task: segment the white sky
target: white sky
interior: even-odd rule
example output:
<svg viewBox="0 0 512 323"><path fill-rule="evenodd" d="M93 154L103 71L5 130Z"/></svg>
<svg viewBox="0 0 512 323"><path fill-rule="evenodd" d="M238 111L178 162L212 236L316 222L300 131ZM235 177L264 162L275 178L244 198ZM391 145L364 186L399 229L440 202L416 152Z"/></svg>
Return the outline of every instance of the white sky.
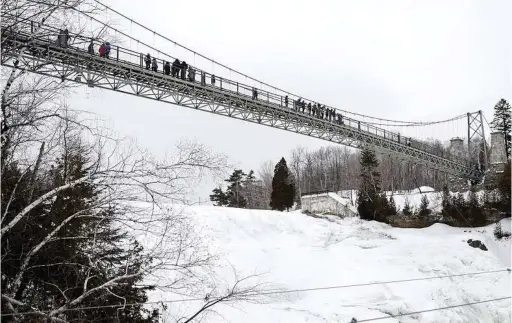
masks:
<svg viewBox="0 0 512 323"><path fill-rule="evenodd" d="M512 101L512 0L469 0L409 1L401 0L345 1L265 0L253 1L231 0L191 0L181 1L159 0L105 0L105 4L172 39L240 71L276 86L332 106L372 116L403 120L440 120L471 111L482 110L491 122L493 105L502 97ZM263 161L270 159L276 162L298 144L313 149L328 145L324 141L172 105L98 89L80 88L69 102L74 107L95 112L111 120L112 126L121 136L132 136L156 155L163 156L179 138L193 138L229 156L231 162L246 170L257 169ZM189 64L194 65L194 57L187 54L129 23L116 19L123 30L152 45L168 50L171 55L185 58ZM444 125L443 131L464 136L468 131L459 125ZM215 184L206 182L195 190L202 199L206 198ZM435 136L440 130L430 129L427 136ZM135 43L127 42L124 46L139 49Z"/></svg>

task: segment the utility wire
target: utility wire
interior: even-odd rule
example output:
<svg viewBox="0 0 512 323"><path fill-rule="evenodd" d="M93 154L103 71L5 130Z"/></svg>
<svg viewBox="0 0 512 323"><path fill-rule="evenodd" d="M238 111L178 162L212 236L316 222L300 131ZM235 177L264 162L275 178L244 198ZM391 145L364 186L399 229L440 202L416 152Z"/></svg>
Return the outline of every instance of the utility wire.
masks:
<svg viewBox="0 0 512 323"><path fill-rule="evenodd" d="M311 100L284 90L252 77L237 70L229 67L215 60L201 54L196 51L181 44L139 23L133 19L123 14L98 0L93 0L98 4L135 24L152 33L196 55L222 67L228 69L228 70L273 89L298 98L303 98L308 101L315 102L315 100ZM398 123L402 123L408 125L426 125L449 122L466 116L465 114L446 120L429 122L415 121L410 121L394 120L369 116L337 108L337 110L344 112L344 113L377 120ZM331 108L333 107L325 105L326 107ZM365 123L373 124L370 121Z"/></svg>
<svg viewBox="0 0 512 323"><path fill-rule="evenodd" d="M346 285L339 285L322 287L284 290L274 290L249 293L244 294L245 297L258 296L263 296L281 294L327 290L349 288L366 286L408 282L426 280L438 279L454 277L468 276L504 272L511 272L511 268L505 268L503 269L457 274L426 277L398 280L381 281ZM93 309L112 308L121 308L142 305L160 304L169 303L180 303L200 301L204 301L204 297L199 298L195 298L179 299L138 303L132 303L120 305L105 305L85 307L69 308L64 311L73 311ZM39 315L51 312L51 310L45 311L33 311L14 313L0 314L1 317L20 315Z"/></svg>
<svg viewBox="0 0 512 323"><path fill-rule="evenodd" d="M358 320L353 319L350 323L358 323L374 321L380 320L400 317L413 315L422 313L431 312L461 307L485 303L499 301L512 298L512 296L506 296L508 297L503 297L491 299L460 304L442 307L411 312L385 316L373 318L368 319Z"/></svg>

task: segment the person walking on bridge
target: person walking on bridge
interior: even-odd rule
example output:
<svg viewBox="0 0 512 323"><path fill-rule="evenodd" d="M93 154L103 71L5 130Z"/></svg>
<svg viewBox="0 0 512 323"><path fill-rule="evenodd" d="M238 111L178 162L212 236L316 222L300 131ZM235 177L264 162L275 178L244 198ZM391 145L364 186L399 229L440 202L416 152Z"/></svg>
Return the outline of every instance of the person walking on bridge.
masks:
<svg viewBox="0 0 512 323"><path fill-rule="evenodd" d="M152 71L157 72L158 68L158 64L156 59L154 56L152 59Z"/></svg>
<svg viewBox="0 0 512 323"><path fill-rule="evenodd" d="M181 79L184 80L186 79L186 71L188 67L188 63L187 65L186 61L182 61L181 68Z"/></svg>
<svg viewBox="0 0 512 323"><path fill-rule="evenodd" d="M99 49L99 53L100 57L105 57L105 44L101 44L103 45L100 45Z"/></svg>
<svg viewBox="0 0 512 323"><path fill-rule="evenodd" d="M107 42L106 41L104 50L105 56L108 60L110 52L111 51L111 47L109 42Z"/></svg>
<svg viewBox="0 0 512 323"><path fill-rule="evenodd" d="M170 63L169 62L165 62L164 67L163 65L163 70L165 75L170 75L171 67Z"/></svg>
<svg viewBox="0 0 512 323"><path fill-rule="evenodd" d="M176 60L172 63L172 67L171 72L173 77L179 77L179 72L181 63L180 62L178 59L174 59Z"/></svg>
<svg viewBox="0 0 512 323"><path fill-rule="evenodd" d="M189 66L188 73L188 80L191 82L195 82L195 71L193 67L191 66Z"/></svg>
<svg viewBox="0 0 512 323"><path fill-rule="evenodd" d="M88 52L90 55L94 55L94 44L93 39L91 39L90 44L88 46Z"/></svg>
<svg viewBox="0 0 512 323"><path fill-rule="evenodd" d="M149 70L151 66L151 57L149 53L145 56L144 62L145 60L145 65L147 70Z"/></svg>

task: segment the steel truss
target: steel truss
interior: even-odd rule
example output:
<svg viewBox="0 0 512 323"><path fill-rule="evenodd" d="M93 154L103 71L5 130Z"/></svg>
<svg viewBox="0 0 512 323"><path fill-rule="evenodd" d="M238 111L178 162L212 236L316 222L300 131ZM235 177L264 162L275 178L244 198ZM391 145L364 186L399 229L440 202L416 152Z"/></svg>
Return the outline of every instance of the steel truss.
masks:
<svg viewBox="0 0 512 323"><path fill-rule="evenodd" d="M472 113L467 113L468 129L468 157L471 158L471 156L476 156L477 163L482 170L484 170L488 168L489 163L487 151L488 147L485 137L484 125L483 121L482 110ZM482 142L474 147L472 141L475 138L479 138ZM479 157L482 156L482 158Z"/></svg>
<svg viewBox="0 0 512 323"><path fill-rule="evenodd" d="M450 160L363 130L354 127L325 120L287 108L274 103L253 99L249 96L213 86L190 82L144 69L130 63L100 57L75 48L60 48L45 40L33 39L27 34L8 34L7 39L2 39L1 65L86 85L119 92L182 106L301 134L320 139L356 148L369 148L384 154L392 154L406 160L414 161L461 178L481 179L482 173L465 162Z"/></svg>

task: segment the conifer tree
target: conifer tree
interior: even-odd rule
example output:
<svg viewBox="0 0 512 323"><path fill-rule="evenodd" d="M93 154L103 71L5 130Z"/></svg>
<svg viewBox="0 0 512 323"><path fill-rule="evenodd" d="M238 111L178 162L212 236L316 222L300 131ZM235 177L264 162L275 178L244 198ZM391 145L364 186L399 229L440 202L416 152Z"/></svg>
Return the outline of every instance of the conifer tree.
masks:
<svg viewBox="0 0 512 323"><path fill-rule="evenodd" d="M273 210L277 210L281 211L286 210L293 206L294 199L296 192L295 185L291 174L286 163L284 156L276 165L274 171L274 175L272 181L272 189L270 205Z"/></svg>
<svg viewBox="0 0 512 323"><path fill-rule="evenodd" d="M402 212L404 216L411 216L412 214L412 209L411 207L408 199L406 195L404 205Z"/></svg>
<svg viewBox="0 0 512 323"><path fill-rule="evenodd" d="M82 299L79 306L88 307L110 305L114 306L95 310L66 312L66 322L110 322L115 318L121 322L149 323L158 321L158 312L146 310L142 305L136 305L123 309L119 307L123 302L132 303L147 303L146 292L153 287L141 285L145 264L141 259L143 248L132 238L113 225L113 220L119 211L115 205L101 205L101 189L91 182L84 182L59 192L54 198L44 203L2 238L2 294L8 289L10 293L15 292L15 298L26 304L36 304L40 307L58 308L67 302L83 295L85 285L90 290L126 273L138 273L107 290L99 288L95 295ZM50 189L84 176L89 171L87 164L87 153L79 147L68 148L64 156L56 161L54 166L43 175L31 183L19 181L22 186L16 189L34 191L35 196ZM9 209L15 213L27 206L31 200L16 200L17 206L11 204ZM15 165L10 165L8 177L3 174L2 179L10 178L14 180L18 172ZM41 245L36 256L30 257L29 252L51 235L51 239ZM16 275L20 272L24 272L19 286L14 283ZM11 181L3 181L2 189L12 190ZM126 259L137 259L126 264ZM28 263L21 262L20 259L28 259ZM2 195L2 206L6 202ZM27 194L19 197L25 198L31 194Z"/></svg>
<svg viewBox="0 0 512 323"><path fill-rule="evenodd" d="M396 215L397 213L397 209L395 201L393 195L391 195L389 199L389 210L388 215Z"/></svg>
<svg viewBox="0 0 512 323"><path fill-rule="evenodd" d="M370 220L385 221L390 209L387 198L381 194L381 188L380 173L376 170L379 164L375 154L373 151L364 148L361 153L360 163L361 167L361 183L357 198L357 208L361 219Z"/></svg>
<svg viewBox="0 0 512 323"><path fill-rule="evenodd" d="M421 199L420 209L419 212L419 216L426 216L430 215L431 211L428 207L429 205L429 201L427 196L425 195L423 195Z"/></svg>
<svg viewBox="0 0 512 323"><path fill-rule="evenodd" d="M215 206L221 206L228 205L228 198L226 194L222 189L223 188L219 187L214 189L213 188L212 194L209 196L211 201L216 203Z"/></svg>
<svg viewBox="0 0 512 323"><path fill-rule="evenodd" d="M510 214L511 212L511 164L510 159L505 166L504 172L502 174L498 183L498 189L500 193L500 211Z"/></svg>
<svg viewBox="0 0 512 323"><path fill-rule="evenodd" d="M226 193L227 198L229 207L241 208L245 208L247 204L246 198L243 194L243 182L246 175L241 169L236 169L232 174L229 179L225 181L229 183Z"/></svg>
<svg viewBox="0 0 512 323"><path fill-rule="evenodd" d="M493 120L491 124L494 129L503 133L505 140L505 146L507 159L510 159L511 153L511 132L512 128L511 113L511 106L506 100L502 98L494 107L494 116Z"/></svg>

